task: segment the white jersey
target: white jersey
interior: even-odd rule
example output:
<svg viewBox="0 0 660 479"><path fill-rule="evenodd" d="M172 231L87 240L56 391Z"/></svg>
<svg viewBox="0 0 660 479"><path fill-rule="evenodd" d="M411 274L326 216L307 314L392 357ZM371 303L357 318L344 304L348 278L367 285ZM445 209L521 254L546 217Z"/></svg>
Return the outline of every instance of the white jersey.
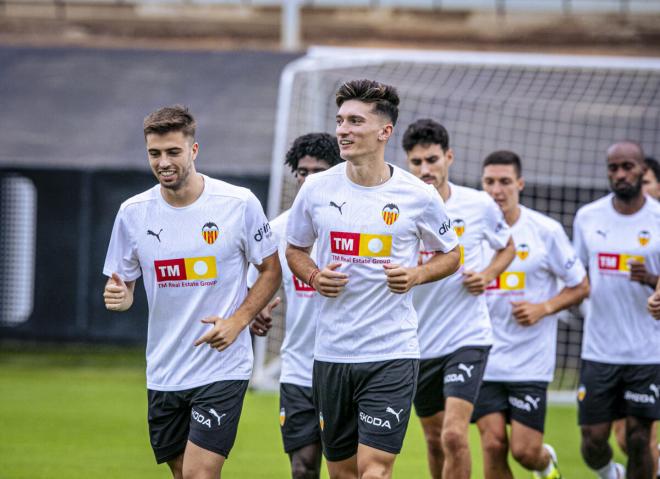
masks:
<svg viewBox="0 0 660 479"><path fill-rule="evenodd" d="M249 330L243 330L232 345L221 353L205 344L194 348L193 342L213 327L200 321L209 316L230 317L242 303L247 293L246 276L248 262L259 264L278 249L259 201L249 190L204 176L204 191L192 205L179 208L169 205L162 197L159 185L129 199L122 204L116 217L103 271L109 277L114 271L125 281L134 281L142 275L149 308L147 348L147 385L149 389L164 391L183 390L222 380L249 380L252 367L252 352Z"/></svg>
<svg viewBox="0 0 660 479"><path fill-rule="evenodd" d="M294 276L287 263L285 255L287 243L286 238L286 228L290 210L287 210L270 222L274 237L278 243L278 252L282 269L283 287L286 299L285 330L284 340L280 348L281 366L280 382L293 384L305 387L312 387L312 372L313 366L315 333L318 309L316 303L319 294L311 287ZM256 269L251 265L248 277L248 285L253 284L256 279ZM314 258L316 248L312 248L311 254Z"/></svg>
<svg viewBox="0 0 660 479"><path fill-rule="evenodd" d="M586 275L584 267L578 258L561 224L551 218L531 209L520 205L520 216L510 230L516 247L516 256L509 266L488 288L486 294L495 340L489 356L483 380L508 382L523 381L552 381L554 372L557 330L557 315L548 315L532 326L520 326L513 316L511 301L526 301L532 303L542 303L557 295L562 287L559 281L568 287L575 287L583 281Z"/></svg>
<svg viewBox="0 0 660 479"><path fill-rule="evenodd" d="M463 272L467 270L480 271L487 267L484 242L494 249L499 250L505 247L510 237L509 229L498 206L486 193L450 183L450 196L445 204L454 230L459 238L461 254L461 267L456 273L439 281L418 286L413 291L414 305L419 317L419 336L421 355L423 359L440 357L451 353L464 346L486 346L492 344L491 326L484 296L473 296L463 285ZM421 251L421 255L424 262L432 257L433 252Z"/></svg>
<svg viewBox="0 0 660 479"><path fill-rule="evenodd" d="M380 361L403 358L420 358L417 337L417 316L412 304L411 294L394 294L388 290L383 264L398 264L404 267L416 267L421 239L429 250L450 252L458 243L441 199L434 189L400 168L394 166L392 177L382 185L371 187L360 186L347 179L346 164L341 164L307 179L295 200L289 218L287 232L288 242L298 247L310 247L317 240L317 263L321 269L334 261L342 264L336 271L347 273L350 281L337 299L319 296L319 310L315 346L315 359L328 362L349 363Z"/></svg>
<svg viewBox="0 0 660 479"><path fill-rule="evenodd" d="M647 299L652 293L652 288L630 280L629 260L644 262L647 270L655 274L660 274L660 204L649 197L640 211L631 215L620 214L613 207L614 194L610 194L579 209L574 221L574 245L579 258L588 265L591 288L589 311L585 319L582 349L582 359L614 364L649 364L660 363L660 322L653 319L646 309Z"/></svg>

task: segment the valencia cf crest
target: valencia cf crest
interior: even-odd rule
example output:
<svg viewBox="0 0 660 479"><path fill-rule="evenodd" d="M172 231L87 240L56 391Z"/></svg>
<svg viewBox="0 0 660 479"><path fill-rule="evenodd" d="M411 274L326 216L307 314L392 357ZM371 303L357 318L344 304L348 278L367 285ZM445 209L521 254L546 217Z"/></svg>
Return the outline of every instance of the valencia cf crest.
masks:
<svg viewBox="0 0 660 479"><path fill-rule="evenodd" d="M516 250L516 254L520 260L526 260L529 255L529 246L524 243L517 246Z"/></svg>
<svg viewBox="0 0 660 479"><path fill-rule="evenodd" d="M458 237L461 237L465 231L465 224L464 220L460 219L456 219L452 221L454 229Z"/></svg>
<svg viewBox="0 0 660 479"><path fill-rule="evenodd" d="M283 406L280 410L279 417L279 422L281 427L283 427L285 423L286 417L286 412L284 407Z"/></svg>
<svg viewBox="0 0 660 479"><path fill-rule="evenodd" d="M399 210L398 206L392 203L388 203L390 204L385 205L382 211L382 215L383 219L387 225L392 225L398 218L399 214Z"/></svg>
<svg viewBox="0 0 660 479"><path fill-rule="evenodd" d="M319 425L322 432L324 429L324 420L322 412L319 415Z"/></svg>
<svg viewBox="0 0 660 479"><path fill-rule="evenodd" d="M212 222L208 222L203 226L202 231L202 235L205 241L210 245L214 244L217 239L219 234L219 230L217 225Z"/></svg>
<svg viewBox="0 0 660 479"><path fill-rule="evenodd" d="M646 246L650 241L651 237L650 232L646 230L643 230L638 233L638 241L641 246Z"/></svg>

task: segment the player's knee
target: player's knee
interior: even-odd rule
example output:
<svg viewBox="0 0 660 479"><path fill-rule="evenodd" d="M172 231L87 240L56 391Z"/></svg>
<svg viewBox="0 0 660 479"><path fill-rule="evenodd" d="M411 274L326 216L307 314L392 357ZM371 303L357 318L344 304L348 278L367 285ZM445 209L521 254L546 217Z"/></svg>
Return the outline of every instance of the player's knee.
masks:
<svg viewBox="0 0 660 479"><path fill-rule="evenodd" d="M506 457L508 450L508 444L506 436L494 434L487 433L481 436L483 453L493 459L497 458Z"/></svg>
<svg viewBox="0 0 660 479"><path fill-rule="evenodd" d="M452 454L467 449L468 447L467 431L463 431L457 428L449 427L451 428L445 428L442 433L442 446L446 454Z"/></svg>
<svg viewBox="0 0 660 479"><path fill-rule="evenodd" d="M512 444L511 451L512 456L519 464L528 469L533 469L539 461L539 457L541 453L541 447L535 447L528 444Z"/></svg>
<svg viewBox="0 0 660 479"><path fill-rule="evenodd" d="M359 479L387 479L391 477L391 470L386 465L378 463L374 463L367 466L363 470L359 472Z"/></svg>
<svg viewBox="0 0 660 479"><path fill-rule="evenodd" d="M291 464L291 469L292 479L317 479L320 475L320 471L316 465L313 461L306 461L300 458L293 460Z"/></svg>
<svg viewBox="0 0 660 479"><path fill-rule="evenodd" d="M628 427L626 433L626 442L629 455L635 455L646 453L649 449L649 429L642 427Z"/></svg>
<svg viewBox="0 0 660 479"><path fill-rule="evenodd" d="M184 463L182 474L182 479L217 479L219 475L216 467L206 466L201 464L197 464L193 466L188 466Z"/></svg>
<svg viewBox="0 0 660 479"><path fill-rule="evenodd" d="M435 455L442 454L442 427L430 427L428 426L424 428L424 434L427 445L427 448L429 452Z"/></svg>

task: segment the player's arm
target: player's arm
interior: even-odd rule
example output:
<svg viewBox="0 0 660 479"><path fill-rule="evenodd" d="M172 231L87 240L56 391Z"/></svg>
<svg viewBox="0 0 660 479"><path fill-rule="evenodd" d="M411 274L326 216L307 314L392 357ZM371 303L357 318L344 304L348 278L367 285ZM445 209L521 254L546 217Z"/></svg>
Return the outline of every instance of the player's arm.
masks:
<svg viewBox="0 0 660 479"><path fill-rule="evenodd" d="M504 272L515 257L515 246L511 237L509 239L505 247L496 251L487 267L482 272L469 271L465 271L463 283L466 289L473 295L480 295L484 293L487 286L503 272Z"/></svg>
<svg viewBox="0 0 660 479"><path fill-rule="evenodd" d="M133 304L135 281L123 281L117 273L112 273L105 286L103 296L106 309L113 311L127 311Z"/></svg>
<svg viewBox="0 0 660 479"><path fill-rule="evenodd" d="M656 285L655 291L649 298L647 304L649 313L657 320L660 320L660 278Z"/></svg>
<svg viewBox="0 0 660 479"><path fill-rule="evenodd" d="M652 273L647 270L645 264L635 261L630 261L629 265L630 267L630 280L635 281L652 288L655 288L659 278L658 275Z"/></svg>
<svg viewBox="0 0 660 479"><path fill-rule="evenodd" d="M221 352L233 343L244 328L248 326L254 317L264 308L280 286L282 275L277 251L262 260L261 264L254 264L259 273L256 281L249 290L247 296L237 310L230 317L225 319L215 316L204 318L202 323L215 325L208 332L195 341L194 345L198 346L205 343Z"/></svg>
<svg viewBox="0 0 660 479"><path fill-rule="evenodd" d="M524 301L512 301L512 313L517 322L523 326L530 326L536 323L545 317L559 312L581 302L589 295L590 287L586 274L582 281L577 285L573 287L565 287L555 296L541 303L532 303Z"/></svg>
<svg viewBox="0 0 660 479"><path fill-rule="evenodd" d="M460 265L460 250L458 245L446 253L436 252L429 261L424 264L413 267L405 267L395 264L384 264L383 266L386 274L388 287L392 293L402 294L407 292L413 287L417 285L439 280L452 274L457 271Z"/></svg>
<svg viewBox="0 0 660 479"><path fill-rule="evenodd" d="M334 262L329 264L321 270L312 259L310 255L311 247L299 247L292 244L288 243L286 251L286 257L288 265L296 277L313 288L322 295L328 297L336 297L341 293L348 282L348 274L336 271L342 263Z"/></svg>

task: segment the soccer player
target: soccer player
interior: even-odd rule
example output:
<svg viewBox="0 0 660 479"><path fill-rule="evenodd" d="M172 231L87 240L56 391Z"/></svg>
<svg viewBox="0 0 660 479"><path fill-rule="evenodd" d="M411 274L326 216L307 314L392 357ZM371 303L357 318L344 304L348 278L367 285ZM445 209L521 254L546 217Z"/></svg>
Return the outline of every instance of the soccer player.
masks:
<svg viewBox="0 0 660 479"><path fill-rule="evenodd" d="M494 343L490 353L474 415L481 436L485 479L513 479L507 459L509 448L514 459L539 478L557 479L561 477L553 447L543 444L543 439L548 385L552 381L555 364L557 329L556 313L580 302L588 295L589 289L586 272L561 225L553 219L520 204L519 196L524 187L520 157L512 151L496 151L486 157L483 163L482 186L501 208L516 246L516 258L488 289L486 295L494 336ZM511 424L510 438L507 437L507 423ZM561 289L558 280L565 286Z"/></svg>
<svg viewBox="0 0 660 479"><path fill-rule="evenodd" d="M177 105L156 110L145 118L144 130L149 164L158 182L156 186L125 201L117 214L103 271L109 277L104 292L106 309L123 312L132 306L135 281L142 275L149 308L147 350L148 419L151 443L158 463L167 462L174 477L218 478L234 442L252 364L250 336L246 326L266 304L281 282L281 271L270 227L257 198L248 190L197 173L194 162L200 149L195 137L195 120L187 108ZM247 294L246 277L248 261L261 273Z"/></svg>
<svg viewBox="0 0 660 479"><path fill-rule="evenodd" d="M311 479L320 477L320 470L322 454L319 424L312 400L312 372L316 318L316 303L318 295L311 287L294 276L286 263L286 225L291 210L286 210L271 222L272 231L279 244L278 251L283 272L283 284L286 300L285 335L281 348L280 405L280 424L284 448L290 459L292 477L296 479ZM326 133L310 133L297 138L287 153L285 163L291 168L299 188L310 175L324 171L344 160L340 156L337 138ZM256 318L251 327L255 334L265 335L272 324L271 312L278 302L277 298ZM250 268L249 283L256 270Z"/></svg>
<svg viewBox="0 0 660 479"><path fill-rule="evenodd" d="M458 242L441 199L433 189L405 171L385 162L384 153L398 116L399 96L393 87L368 80L355 80L343 84L336 93L336 129L341 157L348 161L307 179L296 198L289 216L287 258L289 266L296 276L320 293L313 370L313 398L320 424L324 455L332 478L390 477L396 456L400 451L407 426L418 373L417 317L408 291L416 285L439 279L457 271L459 260ZM428 250L439 252L427 264L416 264L421 239ZM316 240L318 246L315 260L310 257L310 249Z"/></svg>
<svg viewBox="0 0 660 479"><path fill-rule="evenodd" d="M419 379L414 404L425 434L429 467L433 478L470 478L471 462L468 439L469 424L492 339L490 322L483 294L487 285L502 272L515 256L509 230L500 210L492 199L485 193L449 182L449 170L454 160L447 131L442 125L431 119L420 119L408 126L402 142L410 172L435 189L437 195L443 199L453 227L459 238L461 255L461 269L443 280L418 287L413 292L414 306L419 316L419 336L421 355ZM489 264L484 256L484 241L497 252ZM421 262L433 257L433 251L421 251Z"/></svg>
<svg viewBox="0 0 660 479"><path fill-rule="evenodd" d="M578 256L588 267L591 286L590 308L585 318L579 391L579 420L582 436L582 454L586 463L603 479L623 477L623 467L612 462L612 451L608 443L612 420L626 417L627 478L647 478L652 476L653 461L649 446L652 423L660 417L660 327L646 309L651 286L638 281L631 281L630 262L644 263L647 270L655 274L660 270L660 204L642 193L642 179L646 169L642 148L634 142L624 141L611 145L607 151L607 168L611 194L581 208L576 215L574 225L574 244Z"/></svg>

